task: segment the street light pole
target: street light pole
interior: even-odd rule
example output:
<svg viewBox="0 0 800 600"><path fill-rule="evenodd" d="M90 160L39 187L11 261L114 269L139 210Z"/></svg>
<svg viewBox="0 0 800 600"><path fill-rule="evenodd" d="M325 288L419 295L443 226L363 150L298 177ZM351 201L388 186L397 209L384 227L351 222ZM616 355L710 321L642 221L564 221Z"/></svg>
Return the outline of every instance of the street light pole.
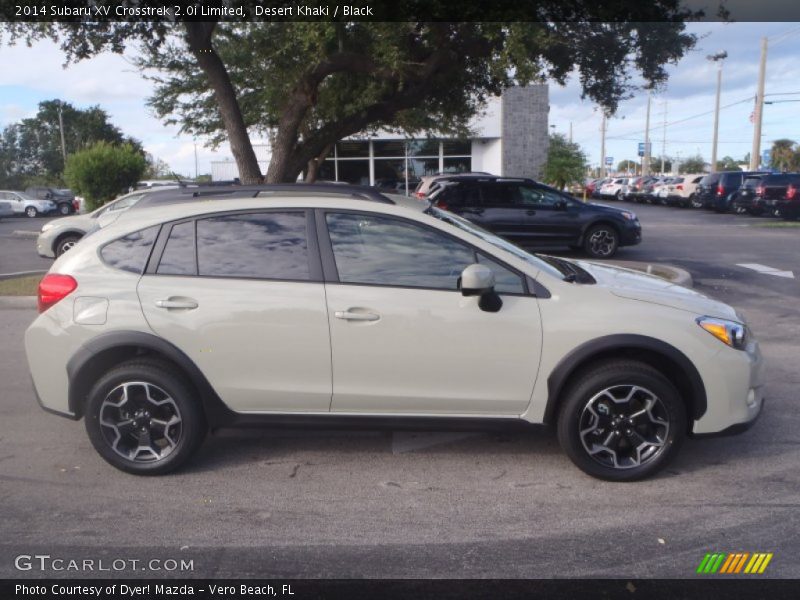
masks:
<svg viewBox="0 0 800 600"><path fill-rule="evenodd" d="M717 156L718 136L719 120L720 100L723 62L727 55L727 51L721 51L715 54L707 56L707 59L718 64L714 123L711 160L711 173L716 172L717 168Z"/></svg>
<svg viewBox="0 0 800 600"><path fill-rule="evenodd" d="M601 162L600 167L600 177L605 179L606 175L606 168L605 164L606 160L605 151L606 123L606 113L604 108L602 113L601 134L601 156L600 158Z"/></svg>
<svg viewBox="0 0 800 600"><path fill-rule="evenodd" d="M758 83L754 120L754 130L752 148L750 158L750 170L757 170L760 162L760 149L762 125L764 98L765 77L768 37L763 37L761 41L761 52Z"/></svg>
<svg viewBox="0 0 800 600"><path fill-rule="evenodd" d="M59 104L58 112L59 122L60 136L62 156L63 162L66 167L66 152L64 131L63 120L63 113L62 106L63 105Z"/></svg>
<svg viewBox="0 0 800 600"><path fill-rule="evenodd" d="M650 144L649 137L650 115L652 92L648 92L648 98L646 116L645 144L642 165L642 175L647 177L650 173Z"/></svg>

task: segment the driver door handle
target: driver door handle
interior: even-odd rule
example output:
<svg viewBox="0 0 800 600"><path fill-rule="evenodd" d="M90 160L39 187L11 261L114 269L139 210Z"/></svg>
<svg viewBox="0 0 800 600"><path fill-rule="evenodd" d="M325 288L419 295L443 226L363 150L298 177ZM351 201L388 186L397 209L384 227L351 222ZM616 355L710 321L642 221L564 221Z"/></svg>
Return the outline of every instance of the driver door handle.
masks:
<svg viewBox="0 0 800 600"><path fill-rule="evenodd" d="M334 316L339 319L354 321L377 321L380 317L378 314L367 312L335 311Z"/></svg>

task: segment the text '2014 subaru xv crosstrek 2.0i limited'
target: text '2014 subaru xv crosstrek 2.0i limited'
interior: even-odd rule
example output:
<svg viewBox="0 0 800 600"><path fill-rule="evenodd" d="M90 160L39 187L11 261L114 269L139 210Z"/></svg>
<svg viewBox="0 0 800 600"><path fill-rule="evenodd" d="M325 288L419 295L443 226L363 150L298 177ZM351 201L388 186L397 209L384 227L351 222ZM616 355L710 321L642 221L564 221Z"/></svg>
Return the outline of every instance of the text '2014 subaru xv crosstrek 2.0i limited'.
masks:
<svg viewBox="0 0 800 600"><path fill-rule="evenodd" d="M454 214L399 197L367 198L343 187L338 193L270 193L261 197L205 199L128 211L59 258L39 285L39 316L26 332L26 351L38 398L44 409L84 421L90 439L102 458L133 474L162 474L185 464L209 429L255 423L293 425L442 427L548 423L556 426L561 445L576 465L590 475L611 480L636 480L657 472L674 456L686 435L742 431L762 411L762 359L757 343L734 308L648 275L592 263L529 254Z"/></svg>

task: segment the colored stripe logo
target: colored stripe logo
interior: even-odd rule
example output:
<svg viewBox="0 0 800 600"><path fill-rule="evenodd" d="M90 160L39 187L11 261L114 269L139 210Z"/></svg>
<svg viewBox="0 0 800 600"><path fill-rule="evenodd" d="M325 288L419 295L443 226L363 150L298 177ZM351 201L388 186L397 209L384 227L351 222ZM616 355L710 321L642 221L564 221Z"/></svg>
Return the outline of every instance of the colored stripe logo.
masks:
<svg viewBox="0 0 800 600"><path fill-rule="evenodd" d="M737 553L707 553L697 568L695 573L702 574L762 574L766 569L773 556L773 553L754 553L741 552Z"/></svg>

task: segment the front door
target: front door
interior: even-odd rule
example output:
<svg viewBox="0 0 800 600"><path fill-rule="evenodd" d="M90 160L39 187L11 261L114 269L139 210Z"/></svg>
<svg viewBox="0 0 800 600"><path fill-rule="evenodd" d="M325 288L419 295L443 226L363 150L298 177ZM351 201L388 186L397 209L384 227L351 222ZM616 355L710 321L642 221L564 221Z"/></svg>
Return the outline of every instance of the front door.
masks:
<svg viewBox="0 0 800 600"><path fill-rule="evenodd" d="M536 378L542 341L537 298L527 295L521 275L435 228L403 219L367 213L328 211L321 219L326 223L338 281L326 283L333 363L333 412L418 415L435 414L462 415L518 415L526 411ZM503 301L500 312L482 312L475 297L463 297L456 287L462 268L479 261L493 268ZM323 253L328 243L322 239Z"/></svg>

